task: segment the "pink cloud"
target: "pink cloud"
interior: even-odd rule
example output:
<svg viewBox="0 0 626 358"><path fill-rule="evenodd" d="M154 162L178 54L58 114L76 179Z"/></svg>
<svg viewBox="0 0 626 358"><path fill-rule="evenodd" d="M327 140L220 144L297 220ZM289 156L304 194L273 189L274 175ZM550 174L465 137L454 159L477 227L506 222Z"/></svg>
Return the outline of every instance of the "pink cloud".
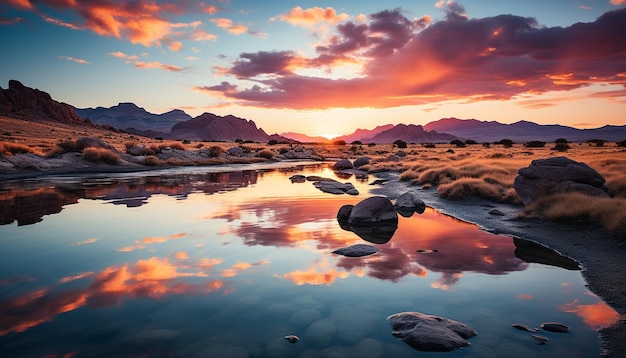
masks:
<svg viewBox="0 0 626 358"><path fill-rule="evenodd" d="M68 56L59 56L59 58L78 63L83 64L90 64L90 62L85 60L72 57Z"/></svg>
<svg viewBox="0 0 626 358"><path fill-rule="evenodd" d="M139 57L135 55L129 55L119 51L108 53L112 56L126 60L126 63L133 64L136 68L143 69L160 69L171 72L179 72L185 70L185 68L173 65L162 64L162 63L157 61L147 62L143 61L139 61Z"/></svg>
<svg viewBox="0 0 626 358"><path fill-rule="evenodd" d="M333 24L339 22L345 21L349 19L349 15L344 13L338 14L334 8L328 7L324 8L316 7L304 9L298 5L289 12L278 17L281 20L299 26L310 26L322 22Z"/></svg>
<svg viewBox="0 0 626 358"><path fill-rule="evenodd" d="M241 25L237 25L233 24L232 20L225 18L217 18L209 20L214 23L219 27L223 29L234 35L239 35L243 34L250 33L248 27Z"/></svg>
<svg viewBox="0 0 626 358"><path fill-rule="evenodd" d="M458 3L449 1L444 4L445 19L432 23L429 16L416 20L406 19L401 10L385 11L370 15L368 23L345 22L336 26L336 33L327 43L317 46L317 57L303 57L291 51L244 53L222 72L242 80L250 80L254 84L246 88L241 82L224 81L219 85L196 88L241 105L278 108L309 109L372 107L390 107L455 100L473 101L510 99L523 94L538 94L553 91L565 91L596 84L626 85L626 44L621 37L626 31L626 8L609 11L593 22L575 24L568 27L542 27L532 18L509 15L470 19ZM353 78L336 79L297 74L300 68L332 68L338 59L360 62L362 70Z"/></svg>

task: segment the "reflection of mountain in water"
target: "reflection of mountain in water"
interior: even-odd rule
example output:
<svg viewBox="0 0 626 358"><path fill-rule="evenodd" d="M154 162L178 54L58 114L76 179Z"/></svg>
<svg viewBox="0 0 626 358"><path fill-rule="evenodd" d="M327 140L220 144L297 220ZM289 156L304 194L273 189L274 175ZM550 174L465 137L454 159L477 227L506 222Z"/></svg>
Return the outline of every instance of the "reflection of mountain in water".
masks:
<svg viewBox="0 0 626 358"><path fill-rule="evenodd" d="M145 204L152 195L161 194L183 199L192 193L203 193L209 195L214 193L234 190L256 183L258 179L258 171L235 171L237 172L175 175L165 175L149 177L125 178L100 180L84 179L80 183L72 182L63 182L53 183L49 182L29 183L27 187L20 187L7 189L0 191L0 225L10 224L17 220L18 225L30 225L41 221L45 215L60 213L64 206L77 203L79 199L91 199L108 201L113 204L121 204L130 207L137 207Z"/></svg>

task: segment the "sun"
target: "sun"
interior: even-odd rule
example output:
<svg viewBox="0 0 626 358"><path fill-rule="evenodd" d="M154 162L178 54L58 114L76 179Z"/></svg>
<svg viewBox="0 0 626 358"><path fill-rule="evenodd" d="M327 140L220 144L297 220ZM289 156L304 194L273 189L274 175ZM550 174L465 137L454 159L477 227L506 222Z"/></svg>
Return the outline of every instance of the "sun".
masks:
<svg viewBox="0 0 626 358"><path fill-rule="evenodd" d="M329 140L331 140L335 138L341 136L338 134L330 133L326 133L324 134L320 134L320 136L327 138Z"/></svg>

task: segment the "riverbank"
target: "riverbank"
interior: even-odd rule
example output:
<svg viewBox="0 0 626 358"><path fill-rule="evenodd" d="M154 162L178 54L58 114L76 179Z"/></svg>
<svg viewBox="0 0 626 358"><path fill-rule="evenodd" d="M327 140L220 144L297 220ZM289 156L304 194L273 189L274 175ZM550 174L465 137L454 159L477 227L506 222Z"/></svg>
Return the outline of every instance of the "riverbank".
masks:
<svg viewBox="0 0 626 358"><path fill-rule="evenodd" d="M467 222L473 223L490 232L507 235L536 242L578 262L582 268L582 274L590 291L598 296L620 315L620 320L612 325L599 331L599 337L603 351L600 355L608 357L626 357L626 275L624 275L624 259L626 255L626 245L619 241L602 227L583 224L565 224L546 219L531 219L518 217L523 207L475 198L459 200L449 200L441 198L435 188L424 189L399 180L399 174L388 172L378 174L387 181L384 186L373 190L373 193L387 196L392 199L409 190L414 192L429 206L443 213Z"/></svg>

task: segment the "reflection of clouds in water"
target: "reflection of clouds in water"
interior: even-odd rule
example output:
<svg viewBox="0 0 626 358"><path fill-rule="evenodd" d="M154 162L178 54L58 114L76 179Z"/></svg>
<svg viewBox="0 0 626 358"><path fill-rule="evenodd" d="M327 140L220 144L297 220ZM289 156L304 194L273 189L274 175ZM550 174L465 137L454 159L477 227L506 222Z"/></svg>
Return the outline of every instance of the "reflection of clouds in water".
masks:
<svg viewBox="0 0 626 358"><path fill-rule="evenodd" d="M591 328L595 330L608 326L616 322L620 318L619 314L602 301L600 301L594 304L580 304L577 299L572 302L563 304L558 306L558 309L564 312L574 313L578 316L582 318L585 323Z"/></svg>
<svg viewBox="0 0 626 358"><path fill-rule="evenodd" d="M59 284L27 293L18 297L0 302L0 336L13 332L21 332L45 322L51 321L56 315L74 310L84 306L96 307L119 306L123 299L147 298L156 299L175 294L194 295L209 293L224 288L225 283L219 279L207 280L197 283L187 283L181 278L192 277L208 277L212 268L216 265L222 263L222 259L212 258L204 258L196 263L175 263L166 258L153 257L146 260L139 260L135 263L108 267L99 272L87 272L70 277L61 278ZM63 289L63 284L83 279L93 277L92 281L86 289ZM267 260L251 264L240 262L233 266L236 274L253 266L267 263Z"/></svg>
<svg viewBox="0 0 626 358"><path fill-rule="evenodd" d="M297 285L302 285L306 284L311 285L330 285L338 278L344 279L348 277L349 273L344 271L340 271L333 267L331 267L327 258L324 258L305 270L297 270L284 274L283 277L292 281Z"/></svg>
<svg viewBox="0 0 626 358"><path fill-rule="evenodd" d="M175 234L165 237L145 237L140 241L136 240L134 245L118 249L118 251L123 252L129 252L140 249L143 249L147 247L147 245L158 243L163 243L172 240L181 239L187 236L187 233L179 233Z"/></svg>
<svg viewBox="0 0 626 358"><path fill-rule="evenodd" d="M463 275L462 273L444 272L436 281L431 284L431 288L441 289L445 291L450 290L452 286L458 282Z"/></svg>

